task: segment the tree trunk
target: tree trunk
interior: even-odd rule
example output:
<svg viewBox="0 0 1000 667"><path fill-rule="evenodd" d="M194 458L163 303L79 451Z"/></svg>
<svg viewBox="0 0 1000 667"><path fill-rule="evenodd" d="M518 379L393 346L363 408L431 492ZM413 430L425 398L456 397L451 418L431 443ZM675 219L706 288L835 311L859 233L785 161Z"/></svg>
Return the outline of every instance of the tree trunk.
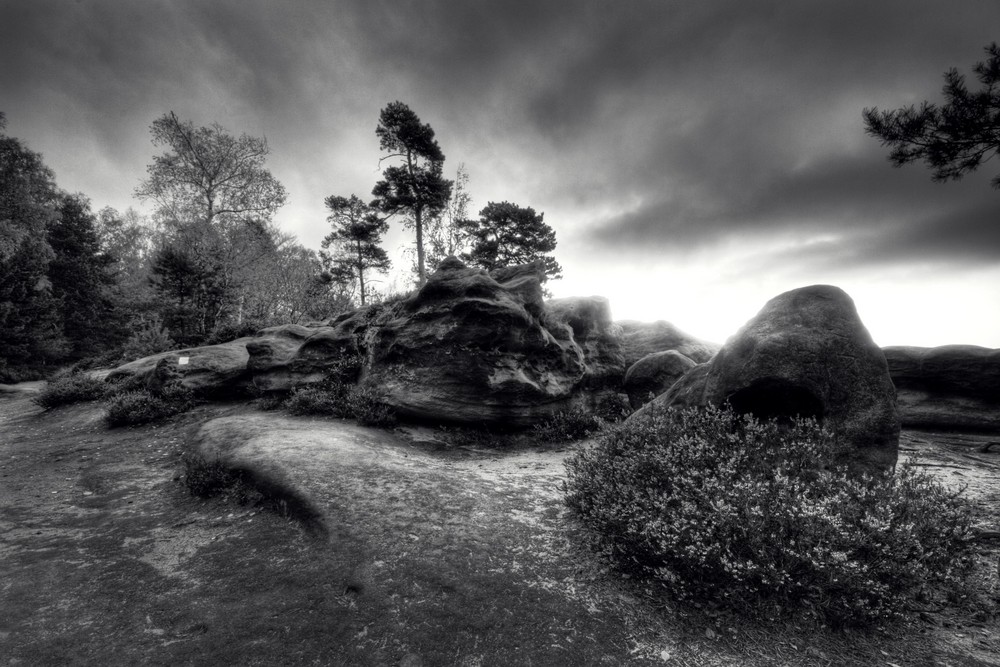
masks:
<svg viewBox="0 0 1000 667"><path fill-rule="evenodd" d="M356 246L358 254L358 265L357 263L359 285L361 306L366 305L365 285L363 272L364 268L361 245L360 241L356 241Z"/></svg>
<svg viewBox="0 0 1000 667"><path fill-rule="evenodd" d="M418 262L418 287L422 287L426 283L425 268L425 260L423 244L422 215L422 207L418 207L414 209L414 214L416 234L417 262Z"/></svg>

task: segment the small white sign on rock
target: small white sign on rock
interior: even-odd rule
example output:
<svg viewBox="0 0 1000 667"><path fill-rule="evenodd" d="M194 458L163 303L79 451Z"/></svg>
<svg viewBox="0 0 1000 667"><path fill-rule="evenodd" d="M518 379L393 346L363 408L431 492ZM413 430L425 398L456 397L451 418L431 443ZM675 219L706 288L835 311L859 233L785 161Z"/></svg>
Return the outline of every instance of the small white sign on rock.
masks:
<svg viewBox="0 0 1000 667"><path fill-rule="evenodd" d="M189 360L190 358L186 356L180 356L178 359L178 364L181 365L187 365L189 364Z"/></svg>

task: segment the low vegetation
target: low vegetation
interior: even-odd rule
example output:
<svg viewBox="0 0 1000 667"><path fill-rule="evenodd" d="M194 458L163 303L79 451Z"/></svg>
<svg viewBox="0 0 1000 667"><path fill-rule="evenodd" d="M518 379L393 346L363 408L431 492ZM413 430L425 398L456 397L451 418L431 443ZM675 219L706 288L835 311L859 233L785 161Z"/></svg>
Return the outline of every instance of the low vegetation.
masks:
<svg viewBox="0 0 1000 667"><path fill-rule="evenodd" d="M159 390L152 390L148 388L134 388L130 382L125 382L110 394L106 402L105 421L109 427L129 426L142 424L167 418L188 410L196 404L192 392L176 384L169 385Z"/></svg>
<svg viewBox="0 0 1000 667"><path fill-rule="evenodd" d="M99 400L106 396L107 386L103 380L98 379L87 373L73 373L50 381L33 400L38 405L48 410L59 406L81 402Z"/></svg>
<svg viewBox="0 0 1000 667"><path fill-rule="evenodd" d="M834 466L837 444L812 421L791 424L763 423L725 409L679 411L665 410L606 432L595 447L583 450L568 461L567 500L617 567L645 583L650 591L680 599L707 601L749 612L795 610L832 625L870 624L896 619L917 599L925 602L942 591L961 588L972 567L969 545L972 514L966 502L905 463L894 474L856 476Z"/></svg>

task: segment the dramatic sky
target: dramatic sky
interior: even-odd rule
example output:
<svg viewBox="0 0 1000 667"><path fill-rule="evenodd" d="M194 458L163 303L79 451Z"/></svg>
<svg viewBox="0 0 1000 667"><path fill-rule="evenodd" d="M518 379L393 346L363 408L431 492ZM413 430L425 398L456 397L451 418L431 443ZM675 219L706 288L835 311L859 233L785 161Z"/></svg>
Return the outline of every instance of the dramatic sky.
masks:
<svg viewBox="0 0 1000 667"><path fill-rule="evenodd" d="M935 184L922 164L893 169L878 141L864 134L861 113L866 105L888 109L940 98L942 75L951 66L968 73L991 41L1000 40L1000 1L657 1L487 2L176 0L0 0L0 109L7 114L8 132L42 154L64 189L86 193L96 208L140 206L132 195L154 153L148 126L168 110L201 126L216 122L233 132L266 137L272 150L268 165L290 194L276 221L313 249L326 233L324 197L333 194L368 196L380 173L375 125L384 104L401 99L434 128L446 158L446 175L465 163L475 212L491 200L534 207L557 232L565 278L551 287L556 296L600 294L610 298L615 318L666 319L702 338L723 342L775 294L814 282L841 285L854 299L864 322L879 345L969 343L1000 348L1000 192L988 186L998 161L959 182ZM413 235L397 228L387 242L396 257ZM406 281L398 275L383 286L401 289Z"/></svg>

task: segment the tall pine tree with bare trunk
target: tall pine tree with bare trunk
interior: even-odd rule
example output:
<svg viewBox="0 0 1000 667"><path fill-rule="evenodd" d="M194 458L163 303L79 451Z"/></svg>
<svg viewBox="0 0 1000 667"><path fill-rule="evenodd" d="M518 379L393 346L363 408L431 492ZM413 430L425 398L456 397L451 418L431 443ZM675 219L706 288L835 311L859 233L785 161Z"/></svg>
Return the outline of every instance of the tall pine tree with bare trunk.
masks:
<svg viewBox="0 0 1000 667"><path fill-rule="evenodd" d="M397 160L383 172L383 179L377 183L372 192L377 207L388 216L402 214L415 229L417 258L418 284L422 285L426 280L426 263L423 234L425 222L441 213L447 205L453 183L442 176L444 155L430 126L422 123L416 114L405 104L396 100L382 109L376 131L382 151L387 152L380 160Z"/></svg>

